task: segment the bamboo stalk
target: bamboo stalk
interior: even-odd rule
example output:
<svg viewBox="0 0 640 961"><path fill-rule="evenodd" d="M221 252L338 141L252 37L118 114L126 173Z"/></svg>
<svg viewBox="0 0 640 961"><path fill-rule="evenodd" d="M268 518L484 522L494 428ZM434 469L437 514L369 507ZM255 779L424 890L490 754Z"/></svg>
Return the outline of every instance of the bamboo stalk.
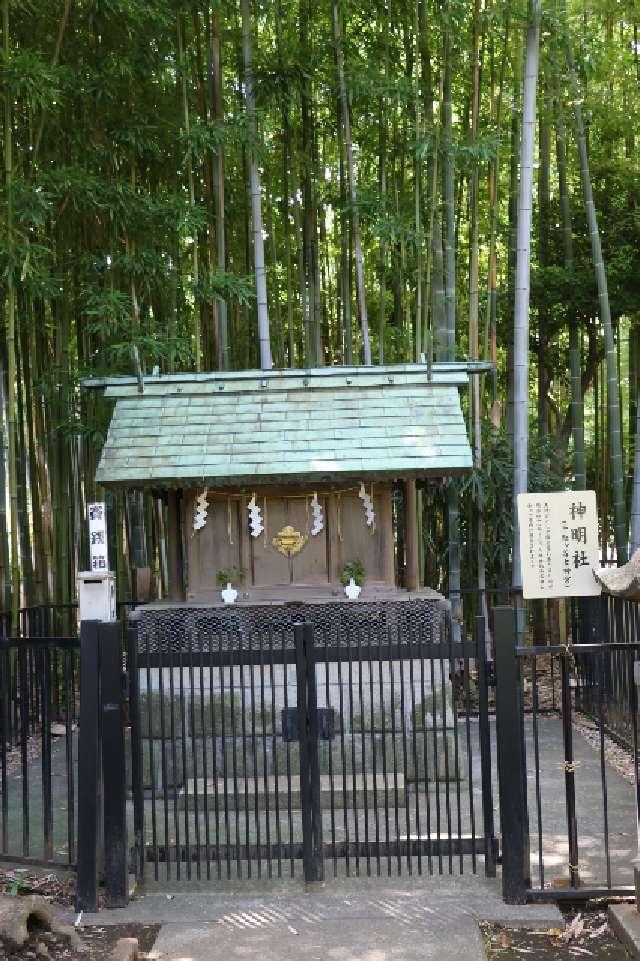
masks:
<svg viewBox="0 0 640 961"><path fill-rule="evenodd" d="M530 273L533 182L536 122L536 98L539 61L540 17L540 0L531 0L526 42L523 102L522 135L520 157L520 179L518 208L514 319L514 497L528 490L528 441L529 367L529 321ZM512 585L515 591L522 591L518 520L515 515L514 530Z"/></svg>
<svg viewBox="0 0 640 961"><path fill-rule="evenodd" d="M18 497L16 403L16 298L14 270L13 158L12 94L8 83L5 88L4 105L4 138L6 205L6 235L9 264L6 280L6 317L7 387L8 473L9 477L11 594L12 630L17 630L18 610L20 606L20 566L18 532ZM11 52L9 28L9 0L3 0L3 48L5 63L9 63Z"/></svg>
<svg viewBox="0 0 640 961"><path fill-rule="evenodd" d="M363 254L361 241L360 222L351 130L350 115L344 68L341 27L337 0L333 1L333 26L338 78L345 142L351 210L351 219L353 235L357 299L360 325L363 341L364 362L365 366L371 366L372 360L365 290Z"/></svg>
<svg viewBox="0 0 640 961"><path fill-rule="evenodd" d="M572 98L584 201L592 252L592 257L598 291L599 311L604 334L607 378L607 404L611 481L611 497L614 520L614 532L618 564L624 564L628 558L627 545L627 533L624 490L624 462L616 346L611 315L606 272L603 257L597 216L593 195L581 97L573 56L572 44L568 29L565 0L562 4L565 28L565 47Z"/></svg>

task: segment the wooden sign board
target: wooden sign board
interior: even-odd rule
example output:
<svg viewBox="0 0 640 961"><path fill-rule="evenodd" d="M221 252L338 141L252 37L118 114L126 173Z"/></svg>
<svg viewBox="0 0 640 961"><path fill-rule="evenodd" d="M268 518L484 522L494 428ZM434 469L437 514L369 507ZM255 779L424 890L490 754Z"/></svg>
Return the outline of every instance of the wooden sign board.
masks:
<svg viewBox="0 0 640 961"><path fill-rule="evenodd" d="M593 574L593 569L599 567L599 544L597 508L595 491L518 494L517 501L520 553L524 599L599 595L602 591Z"/></svg>

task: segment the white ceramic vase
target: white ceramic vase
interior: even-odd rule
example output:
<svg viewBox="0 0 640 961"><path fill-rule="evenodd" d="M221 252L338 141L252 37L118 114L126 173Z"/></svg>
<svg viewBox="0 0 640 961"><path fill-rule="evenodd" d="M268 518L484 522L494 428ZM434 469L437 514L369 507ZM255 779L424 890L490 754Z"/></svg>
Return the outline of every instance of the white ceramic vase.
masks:
<svg viewBox="0 0 640 961"><path fill-rule="evenodd" d="M238 591L234 588L230 582L228 582L226 588L221 591L221 598L225 604L234 604L238 596Z"/></svg>
<svg viewBox="0 0 640 961"><path fill-rule="evenodd" d="M344 587L345 594L348 599L353 600L357 599L361 592L361 587L355 583L353 576L349 581L349 583Z"/></svg>

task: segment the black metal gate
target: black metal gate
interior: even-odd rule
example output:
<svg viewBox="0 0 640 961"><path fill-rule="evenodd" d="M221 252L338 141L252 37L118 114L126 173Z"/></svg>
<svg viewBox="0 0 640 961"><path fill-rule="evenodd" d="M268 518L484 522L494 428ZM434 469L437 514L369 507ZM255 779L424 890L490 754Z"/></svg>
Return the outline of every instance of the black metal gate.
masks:
<svg viewBox="0 0 640 961"><path fill-rule="evenodd" d="M562 644L543 646L516 646L516 611L509 607L495 609L497 735L503 867L503 895L507 901L579 899L634 893L634 863L638 853L637 827L640 810L637 684L640 680L640 605L605 596L583 603L572 625L573 638Z"/></svg>
<svg viewBox="0 0 640 961"><path fill-rule="evenodd" d="M297 876L313 882L326 876L452 873L479 870L494 876L497 852L494 835L490 735L483 621L472 639L457 640L455 626L444 616L435 621L411 617L384 621L380 605L358 605L356 618L319 627L308 623L244 632L214 629L194 611L178 632L169 617L158 617L152 634L131 620L128 648L131 726L128 746L137 878L233 878Z"/></svg>

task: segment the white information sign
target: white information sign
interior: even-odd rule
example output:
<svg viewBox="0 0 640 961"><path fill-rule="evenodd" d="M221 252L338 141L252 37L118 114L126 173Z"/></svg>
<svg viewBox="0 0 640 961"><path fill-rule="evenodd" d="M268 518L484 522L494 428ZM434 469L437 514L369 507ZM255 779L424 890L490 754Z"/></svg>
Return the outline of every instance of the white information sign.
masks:
<svg viewBox="0 0 640 961"><path fill-rule="evenodd" d="M599 595L602 589L593 576L593 568L599 568L599 548L598 521L595 490L542 494L519 494L517 500L523 593L525 599Z"/></svg>
<svg viewBox="0 0 640 961"><path fill-rule="evenodd" d="M90 566L92 572L104 572L109 569L108 560L106 506L105 502L95 502L87 504L87 512L89 528Z"/></svg>

